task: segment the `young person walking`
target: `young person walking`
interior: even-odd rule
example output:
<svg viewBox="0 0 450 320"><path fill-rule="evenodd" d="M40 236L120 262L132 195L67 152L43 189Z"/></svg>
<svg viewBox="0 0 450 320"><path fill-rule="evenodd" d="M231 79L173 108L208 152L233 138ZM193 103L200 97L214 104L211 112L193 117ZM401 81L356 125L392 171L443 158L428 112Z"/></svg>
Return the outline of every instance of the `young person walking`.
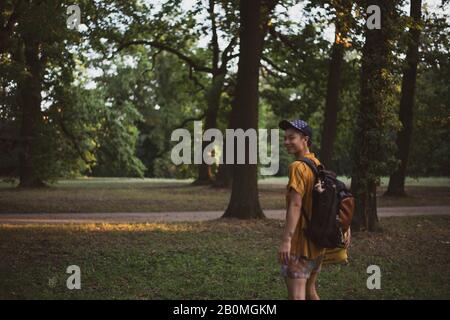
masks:
<svg viewBox="0 0 450 320"><path fill-rule="evenodd" d="M281 264L281 273L285 280L290 300L319 299L316 289L316 280L321 268L322 261L325 253L325 249L318 247L307 238L304 233L307 222L311 220L312 210L312 192L314 187L320 188L320 183L314 186L315 177L311 169L303 162L299 160L305 157L313 161L317 166L321 163L309 149L312 143L312 131L308 124L302 120L288 121L284 120L279 123L279 127L285 131L284 144L288 153L295 156L295 161L290 164L288 172L289 179L286 196L286 221L282 241L278 251L278 259Z"/></svg>

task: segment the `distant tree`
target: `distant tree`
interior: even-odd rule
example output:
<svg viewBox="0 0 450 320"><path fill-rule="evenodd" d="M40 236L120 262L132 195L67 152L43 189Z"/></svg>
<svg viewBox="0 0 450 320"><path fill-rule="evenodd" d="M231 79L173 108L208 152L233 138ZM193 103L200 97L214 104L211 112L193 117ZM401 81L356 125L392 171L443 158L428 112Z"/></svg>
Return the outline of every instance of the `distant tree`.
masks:
<svg viewBox="0 0 450 320"><path fill-rule="evenodd" d="M190 78L203 88L205 106L203 115L205 131L217 127L217 116L220 105L220 99L224 89L230 61L236 57L233 52L238 40L236 20L234 16L236 9L234 3L214 0L208 0L207 6L201 1L197 1L193 7L186 12L182 13L178 6L178 1L169 1L163 4L161 11L151 17L152 21L148 21L141 27L137 26L134 31L123 35L118 47L118 51L136 45L146 45L155 49L156 55L162 51L170 53L176 56L188 66ZM198 168L198 176L194 184L212 184L213 178L210 166L202 161ZM210 44L206 53L199 50L192 52L190 45L201 35L210 35ZM203 73L208 75L209 79L206 85L197 79L197 73ZM208 19L199 21L194 17L201 12L206 13ZM220 39L226 41L226 46L221 50L219 44ZM170 20L176 16L182 19L177 24ZM202 150L210 143L205 141L202 146Z"/></svg>
<svg viewBox="0 0 450 320"><path fill-rule="evenodd" d="M335 40L332 46L329 63L329 67L326 98L320 150L320 160L327 168L335 170L332 166L332 156L334 143L336 138L337 128L337 119L339 108L341 81L341 70L344 58L345 49L352 45L348 39L353 17L351 13L353 1L345 0L329 1L335 12L335 18L334 22L335 28Z"/></svg>
<svg viewBox="0 0 450 320"><path fill-rule="evenodd" d="M450 45L450 40L448 36L450 29L449 17L450 13L448 9L450 2L442 6L440 11L430 12L424 8L422 18L423 29L420 36L420 58L418 69L414 109L414 121L410 154L408 158L407 176L450 176L450 145L444 142L450 140L450 120L449 116L450 102L450 96L446 93L450 92L450 56L448 52ZM426 154L427 161L423 161Z"/></svg>
<svg viewBox="0 0 450 320"><path fill-rule="evenodd" d="M84 90L80 83L75 84L75 74L81 74L86 59L81 52L85 53L102 42L102 28L112 24L110 17L115 14L116 20L112 23L118 23L125 12L135 12L137 1L115 1L114 6L108 6L90 1L79 1L82 17L81 22L87 26L86 30L77 29L71 30L66 25L68 17L67 8L73 2L50 0L48 1L2 1L0 5L0 37L2 41L0 45L0 73L2 109L8 110L0 114L0 136L8 147L8 154L0 155L10 176L19 176L19 187L39 187L60 177L75 174L84 168L90 170L96 163L94 150L99 138L101 123L95 123L99 118L99 110L105 106L105 101L98 98L99 92ZM128 139L127 131L130 127L119 127L123 134L116 136ZM109 117L109 124L118 123L118 119ZM126 150L120 148L116 155L123 155L120 151Z"/></svg>
<svg viewBox="0 0 450 320"><path fill-rule="evenodd" d="M401 96L399 118L402 124L402 128L397 135L396 143L398 150L397 157L400 161L400 167L390 176L388 188L385 195L394 196L405 196L405 182L407 165L410 152L410 148L413 128L414 106L417 71L417 67L419 60L419 43L422 26L421 21L421 14L422 0L411 0L410 7L410 14L411 20L409 24L409 36L406 57L406 63L404 69L403 80L401 92Z"/></svg>
<svg viewBox="0 0 450 320"><path fill-rule="evenodd" d="M240 14L240 22L239 37L240 41L239 50L239 60L236 86L231 119L233 128L240 128L246 130L251 128L257 130L258 124L259 76L260 61L264 44L264 40L270 15L277 2L274 0L270 1L258 0L242 0L239 2ZM233 171L232 191L229 203L223 217L232 217L244 219L257 218L263 218L264 216L259 202L257 182L257 164L248 164L249 141L247 139L245 144L246 148L246 164L239 165L234 163L233 167Z"/></svg>

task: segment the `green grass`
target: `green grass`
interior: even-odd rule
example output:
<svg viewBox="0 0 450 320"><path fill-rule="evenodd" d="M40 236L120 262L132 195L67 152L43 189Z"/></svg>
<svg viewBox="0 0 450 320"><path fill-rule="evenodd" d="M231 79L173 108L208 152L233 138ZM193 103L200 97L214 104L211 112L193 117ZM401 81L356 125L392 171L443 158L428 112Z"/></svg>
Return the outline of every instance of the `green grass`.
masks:
<svg viewBox="0 0 450 320"><path fill-rule="evenodd" d="M283 222L267 219L261 221L217 220L209 222L134 224L42 225L0 225L0 299L229 299L287 299L285 283L279 274L279 265L276 260L276 254L283 230ZM380 219L384 232L371 234L361 233L354 234L349 265L325 266L319 278L319 293L323 299L450 299L450 216L435 217L396 217ZM382 274L381 290L369 290L366 286L367 275L366 270L371 263L380 266ZM68 265L78 265L81 269L81 290L68 290L65 285L68 276L65 272Z"/></svg>
<svg viewBox="0 0 450 320"><path fill-rule="evenodd" d="M0 184L0 213L28 212L33 213L46 212L50 213L69 212L152 212L175 211L201 211L226 210L230 195L230 189L216 189L204 186L190 186L191 180L143 179L117 178L83 178L71 180L63 180L48 188L41 189L21 190L4 183ZM406 188L409 197L399 198L381 197L386 188L385 184L378 188L378 206L413 206L450 205L450 179L444 178L422 178L419 183L407 180L408 184ZM285 209L285 185L288 178L270 178L260 181L259 187L260 201L263 209Z"/></svg>

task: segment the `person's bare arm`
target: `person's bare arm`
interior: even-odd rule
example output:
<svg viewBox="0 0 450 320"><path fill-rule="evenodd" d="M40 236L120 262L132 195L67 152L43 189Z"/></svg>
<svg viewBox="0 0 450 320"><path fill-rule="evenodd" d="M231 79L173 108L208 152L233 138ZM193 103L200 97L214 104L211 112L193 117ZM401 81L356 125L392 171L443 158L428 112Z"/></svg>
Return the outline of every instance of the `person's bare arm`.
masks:
<svg viewBox="0 0 450 320"><path fill-rule="evenodd" d="M290 241L295 231L296 226L300 217L300 212L302 204L302 199L299 193L290 188L289 195L289 203L286 214L286 221L285 228L283 236L283 241Z"/></svg>
<svg viewBox="0 0 450 320"><path fill-rule="evenodd" d="M290 254L291 242L293 236L298 222L300 217L300 212L302 204L302 200L301 195L292 189L291 188L289 192L288 207L286 213L286 219L284 231L281 245L278 254L280 263L286 263L289 259Z"/></svg>

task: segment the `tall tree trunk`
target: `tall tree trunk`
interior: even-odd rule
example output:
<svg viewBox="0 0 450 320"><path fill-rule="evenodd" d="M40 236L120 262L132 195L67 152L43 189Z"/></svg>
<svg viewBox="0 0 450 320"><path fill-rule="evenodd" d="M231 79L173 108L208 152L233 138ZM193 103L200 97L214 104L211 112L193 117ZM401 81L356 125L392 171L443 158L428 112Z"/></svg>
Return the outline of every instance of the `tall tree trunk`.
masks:
<svg viewBox="0 0 450 320"><path fill-rule="evenodd" d="M347 0L342 0L335 3L336 16L335 19L335 41L332 47L329 67L326 101L322 134L320 153L321 162L329 169L333 169L332 164L332 155L337 129L337 118L339 107L339 99L341 72L341 68L343 60L345 47L348 45L346 38L347 38L349 24L348 19L351 12L351 2Z"/></svg>
<svg viewBox="0 0 450 320"><path fill-rule="evenodd" d="M413 20L414 25L410 29L409 34L410 38L408 44L406 59L407 63L403 74L402 91L399 114L399 118L403 126L402 130L398 134L396 141L398 152L397 156L400 161L400 166L390 177L388 189L385 195L392 196L405 196L405 181L408 158L410 149L413 126L413 120L414 100L416 83L417 67L419 56L420 24L421 22L421 0L411 0L410 9L410 15Z"/></svg>
<svg viewBox="0 0 450 320"><path fill-rule="evenodd" d="M263 3L263 0L241 0L239 4L240 6L240 48L236 88L232 111L232 121L236 128L242 128L244 131L250 128L257 130L258 126L259 73L260 61L262 53L265 32L267 29L267 22L266 18L274 7L275 1L270 8ZM244 219L259 218L265 217L259 203L257 181L257 164L247 164L235 165L233 166L233 172L232 191L229 203L223 217L231 217ZM245 144L246 148L246 163L248 163L248 158L249 144L247 139Z"/></svg>
<svg viewBox="0 0 450 320"><path fill-rule="evenodd" d="M377 156L385 152L382 143L384 111L385 101L389 85L389 55L393 31L393 15L395 8L395 1L389 0L380 0L376 1L363 1L366 7L371 4L378 5L381 9L381 29L365 29L365 42L362 52L362 58L360 104L360 109L358 115L358 125L355 133L354 148L354 158L351 188L355 198L355 212L352 226L354 230L363 230L376 231L379 227L376 202L376 189L379 177L379 165Z"/></svg>
<svg viewBox="0 0 450 320"><path fill-rule="evenodd" d="M18 85L18 97L22 115L21 136L20 173L20 180L19 187L40 187L45 186L39 175L38 170L36 166L37 162L36 160L39 153L40 152L38 142L40 134L42 118L41 111L41 69L39 57L39 43L30 36L24 38L24 61L27 68Z"/></svg>
<svg viewBox="0 0 450 320"><path fill-rule="evenodd" d="M207 109L205 117L205 131L209 129L216 128L217 120L217 115L220 104L220 99L223 88L227 67L226 65L227 61L221 61L224 63L223 68L219 69L219 56L220 52L218 40L215 9L216 0L209 0L209 8L208 10L211 23L212 37L211 41L212 53L212 62L213 76L211 81L211 85L205 96L207 104ZM196 185L208 185L212 183L213 179L211 170L211 166L207 164L202 160L202 162L198 168L198 177L194 183ZM202 155L209 142L203 140L202 145Z"/></svg>
<svg viewBox="0 0 450 320"><path fill-rule="evenodd" d="M223 163L219 165L213 184L213 187L220 188L226 188L231 189L232 185L232 169L233 165L231 164L228 165L224 160ZM233 122L235 117L233 113L233 107L228 114L228 122L226 128L231 129L237 127ZM224 89L226 93L227 91L228 96L235 97L235 89L236 85L234 83L229 85ZM226 160L226 148L223 148L222 153L222 158Z"/></svg>
<svg viewBox="0 0 450 320"><path fill-rule="evenodd" d="M213 75L211 86L206 94L207 108L205 119L205 131L212 128L216 128L217 124L217 115L219 108L221 95L223 88L225 77L225 73L218 73ZM213 179L211 171L211 166L203 162L203 159L201 164L199 166L199 173L198 177L194 183L196 185L208 185L212 183ZM203 151L210 142L206 141L202 141L202 149Z"/></svg>
<svg viewBox="0 0 450 320"><path fill-rule="evenodd" d="M329 70L327 90L326 102L322 135L320 153L321 161L327 169L332 169L331 163L333 147L336 135L337 123L337 117L339 105L338 99L339 99L341 68L344 51L342 45L335 43L333 46L329 66Z"/></svg>

